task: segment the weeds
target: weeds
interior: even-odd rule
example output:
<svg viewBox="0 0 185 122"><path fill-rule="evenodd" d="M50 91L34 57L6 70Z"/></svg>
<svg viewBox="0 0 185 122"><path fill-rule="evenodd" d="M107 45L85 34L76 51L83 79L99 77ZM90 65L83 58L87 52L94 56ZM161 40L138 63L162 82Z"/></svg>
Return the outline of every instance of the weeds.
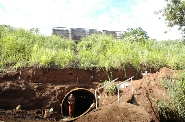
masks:
<svg viewBox="0 0 185 122"><path fill-rule="evenodd" d="M19 28L15 28L8 26L0 26L0 67L5 70L7 67L20 68L31 66L46 67L68 68L69 67L74 68L91 69L95 67L99 69L104 69L108 70L113 69L118 69L125 70L125 68L130 68L130 66L138 70L142 69L140 63L144 63L153 68L158 69L165 66L174 69L185 69L185 61L184 63L185 56L184 54L185 50L185 46L183 43L179 43L178 40L168 41L157 41L149 39L145 39L144 41L136 41L131 37L125 38L121 40L120 39L116 39L111 36L101 35L92 35L82 39L78 44L71 40L65 39L55 35L51 36L45 36L41 35L37 32L32 31Z"/></svg>
<svg viewBox="0 0 185 122"><path fill-rule="evenodd" d="M167 101L159 101L157 102L159 111L161 114L167 118L170 117L166 115L169 113L173 113L173 114L178 116L184 120L185 120L185 75L184 71L180 73L179 74L172 77L167 78L163 80L162 85L165 89L166 88L170 96L170 99Z"/></svg>
<svg viewBox="0 0 185 122"><path fill-rule="evenodd" d="M107 95L111 95L111 96L116 94L117 93L117 89L116 84L113 84L113 83L109 85L104 88L104 89L107 94ZM111 82L112 81L104 81L103 85L104 85Z"/></svg>

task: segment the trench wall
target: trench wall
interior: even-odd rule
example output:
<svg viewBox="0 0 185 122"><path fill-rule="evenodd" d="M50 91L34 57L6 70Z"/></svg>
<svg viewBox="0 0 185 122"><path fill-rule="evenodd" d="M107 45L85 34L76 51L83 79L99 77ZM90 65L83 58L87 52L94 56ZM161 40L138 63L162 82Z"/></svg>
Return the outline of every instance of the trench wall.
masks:
<svg viewBox="0 0 185 122"><path fill-rule="evenodd" d="M122 81L131 77L134 76L135 79L138 79L142 77L140 72L137 71L132 68L129 68L124 71L118 70L112 70L108 71L97 69L88 70L80 69L72 69L70 68L66 69L62 69L48 68L50 69L42 68L34 68L30 67L30 68L21 69L14 72L4 73L0 73L0 109L14 109L17 105L21 104L23 109L29 110L32 109L37 109L54 107L59 113L60 109L60 104L65 95L72 89L77 88L84 88L92 90L92 93L99 86L94 82L102 83L110 78L113 79L118 78L119 81Z"/></svg>
<svg viewBox="0 0 185 122"><path fill-rule="evenodd" d="M97 70L97 69L88 70L80 69L74 69L70 68L66 69L42 68L25 68L12 73L0 74L0 80L28 80L34 82L53 83L70 83L68 82L77 83L85 83L97 81L97 82L102 81L108 80L109 78L113 79L118 78L118 80L123 80L133 76L136 76L133 78L137 79L139 79L142 77L141 73L132 68L129 68L124 71L122 70L112 70L106 71L102 69Z"/></svg>

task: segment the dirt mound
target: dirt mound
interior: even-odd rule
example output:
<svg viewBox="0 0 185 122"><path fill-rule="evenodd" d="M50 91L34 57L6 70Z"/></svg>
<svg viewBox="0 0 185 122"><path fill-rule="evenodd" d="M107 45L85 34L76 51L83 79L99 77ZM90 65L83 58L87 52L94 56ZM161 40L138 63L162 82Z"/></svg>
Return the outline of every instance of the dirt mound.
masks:
<svg viewBox="0 0 185 122"><path fill-rule="evenodd" d="M134 105L124 102L117 104L110 104L100 108L96 110L94 110L90 113L82 117L75 121L76 122L90 122L88 121L97 122L122 122L120 121L129 122L150 122L152 119L148 113L142 108L135 105Z"/></svg>
<svg viewBox="0 0 185 122"><path fill-rule="evenodd" d="M159 100L169 99L169 95L161 85L161 83L162 79L172 75L179 72L168 68L161 68L159 72L153 73L149 73L143 76L143 78L139 80L133 80L133 87L131 86L127 86L129 87L122 89L120 87L120 102L122 103L118 103L118 100L117 95L111 96L106 96L108 95L104 92L100 93L100 98L99 100L100 104L100 109L97 110L99 111L93 111L88 114L85 116L77 120L79 122L92 120L95 121L144 121L148 121L146 122L153 121L157 122L161 121L160 115L158 111L156 102ZM132 95L132 87L134 90L134 95ZM116 82L116 84L120 83L121 82ZM130 84L132 83L130 82L126 82ZM130 105L133 104L135 105Z"/></svg>

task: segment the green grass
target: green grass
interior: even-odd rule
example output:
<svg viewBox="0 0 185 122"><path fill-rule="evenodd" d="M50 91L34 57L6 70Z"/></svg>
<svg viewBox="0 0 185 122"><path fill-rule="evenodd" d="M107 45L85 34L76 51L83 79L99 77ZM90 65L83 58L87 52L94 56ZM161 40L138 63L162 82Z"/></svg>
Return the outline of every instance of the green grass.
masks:
<svg viewBox="0 0 185 122"><path fill-rule="evenodd" d="M55 35L51 36L44 36L36 32L19 28L0 26L0 69L12 68L13 69L27 67L44 67L69 68L74 68L89 69L96 68L109 70L110 69L123 69L128 68L131 66L139 71L141 67L140 64L143 63L147 64L149 67L153 68L158 69L165 66L174 69L185 69L185 61L184 63L185 55L185 44L177 40L159 41L148 39L141 40L135 37L130 37L122 39L123 40L113 38L112 36L100 35L92 35L88 37L84 38L77 44L71 40L65 39Z"/></svg>
<svg viewBox="0 0 185 122"><path fill-rule="evenodd" d="M11 67L15 68L19 68L31 66L44 67L53 67L53 66L57 67L64 68L68 66L70 62L74 62L75 58L75 50L74 52L75 46L76 46L74 42L70 40L62 39L58 36L45 36L37 34L31 31L20 28L5 27L1 26L0 33L1 34L0 43L1 48L0 53L0 67L3 68Z"/></svg>
<svg viewBox="0 0 185 122"><path fill-rule="evenodd" d="M167 119L170 117L170 114L176 115L178 117L184 120L185 122L185 71L182 71L175 76L171 76L167 78L164 79L162 83L162 86L166 89L170 96L170 99L165 101L158 101L157 103L159 112Z"/></svg>

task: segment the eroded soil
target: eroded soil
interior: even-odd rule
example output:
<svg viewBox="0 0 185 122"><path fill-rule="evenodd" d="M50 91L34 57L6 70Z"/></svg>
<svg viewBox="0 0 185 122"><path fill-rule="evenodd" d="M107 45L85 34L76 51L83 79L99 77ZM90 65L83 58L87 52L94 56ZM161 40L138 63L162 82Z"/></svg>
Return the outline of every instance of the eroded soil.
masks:
<svg viewBox="0 0 185 122"><path fill-rule="evenodd" d="M168 68L163 68L159 71L155 73L150 69L148 74L143 76L139 73L133 69L126 70L126 72L117 70L109 72L108 73L101 70L91 70L69 69L44 69L26 68L15 72L3 73L0 74L0 109L6 111L15 109L16 106L20 104L23 110L30 111L34 111L43 109L48 109L52 107L56 113L60 114L60 104L64 97L71 89L78 88L84 88L88 89L94 93L94 90L100 86L101 86L104 80L108 80L107 74L111 73L112 79L117 78L119 79L114 83L117 84L133 76L135 78L132 83L133 85L126 88L120 88L120 103L118 103L118 99L117 95L109 96L103 91L101 90L98 92L100 97L99 102L99 107L86 114L75 121L80 122L87 122L92 121L103 122L112 121L116 122L139 121L146 122L153 121L157 122L161 121L157 108L156 104L156 100L168 99L168 95L162 87L161 84L161 80L166 77L170 76L177 72ZM28 121L31 119L27 119L2 117L1 116L0 121ZM33 121L49 121L44 119L36 119ZM134 89L132 92L132 88Z"/></svg>

